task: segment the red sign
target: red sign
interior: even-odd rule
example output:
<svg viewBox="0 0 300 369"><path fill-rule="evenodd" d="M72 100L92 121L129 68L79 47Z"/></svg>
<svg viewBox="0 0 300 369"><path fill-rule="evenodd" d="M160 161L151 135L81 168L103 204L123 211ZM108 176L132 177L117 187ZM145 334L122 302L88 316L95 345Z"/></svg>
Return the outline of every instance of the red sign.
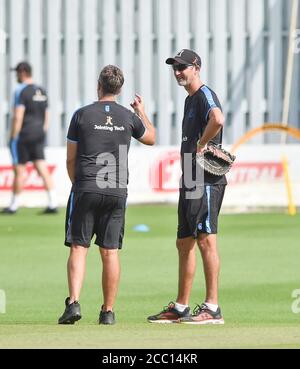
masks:
<svg viewBox="0 0 300 369"><path fill-rule="evenodd" d="M240 184L252 182L267 181L277 180L283 178L283 168L282 163L278 162L260 162L252 163L238 163L233 166L227 176L229 184Z"/></svg>
<svg viewBox="0 0 300 369"><path fill-rule="evenodd" d="M156 192L174 192L178 191L181 174L180 158L180 154L177 150L163 153L157 158L155 163L150 170L150 180L151 188ZM282 179L284 174L282 163L278 162L245 162L243 163L237 163L232 167L230 171L226 176L229 184L240 184L263 181L270 181Z"/></svg>
<svg viewBox="0 0 300 369"><path fill-rule="evenodd" d="M161 156L157 158L156 162L150 169L150 178L151 188L156 192L174 192L178 191L181 174L180 159L180 153L177 151L171 151L169 152L164 152Z"/></svg>
<svg viewBox="0 0 300 369"><path fill-rule="evenodd" d="M26 177L25 181L24 190L43 190L44 188L43 182L41 178L38 174L33 165L26 165ZM14 177L13 166L0 166L0 190L12 190L13 181ZM48 169L51 175L53 173L56 167L55 165L47 165Z"/></svg>

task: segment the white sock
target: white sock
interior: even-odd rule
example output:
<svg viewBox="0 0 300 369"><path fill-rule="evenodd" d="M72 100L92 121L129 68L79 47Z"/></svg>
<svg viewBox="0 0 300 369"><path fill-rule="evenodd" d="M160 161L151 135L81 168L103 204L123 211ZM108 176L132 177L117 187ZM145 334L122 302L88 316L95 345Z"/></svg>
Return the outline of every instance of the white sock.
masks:
<svg viewBox="0 0 300 369"><path fill-rule="evenodd" d="M18 209L19 205L19 201L20 195L18 194L13 194L10 206L9 205L9 209L13 210L11 211L16 211Z"/></svg>
<svg viewBox="0 0 300 369"><path fill-rule="evenodd" d="M182 312L189 306L187 305L183 305L176 302L175 305L175 309L180 312Z"/></svg>
<svg viewBox="0 0 300 369"><path fill-rule="evenodd" d="M52 209L57 207L57 203L56 192L53 190L51 190L47 192L48 196L49 208L51 208Z"/></svg>
<svg viewBox="0 0 300 369"><path fill-rule="evenodd" d="M205 304L211 311L216 312L218 308L218 305L205 302Z"/></svg>

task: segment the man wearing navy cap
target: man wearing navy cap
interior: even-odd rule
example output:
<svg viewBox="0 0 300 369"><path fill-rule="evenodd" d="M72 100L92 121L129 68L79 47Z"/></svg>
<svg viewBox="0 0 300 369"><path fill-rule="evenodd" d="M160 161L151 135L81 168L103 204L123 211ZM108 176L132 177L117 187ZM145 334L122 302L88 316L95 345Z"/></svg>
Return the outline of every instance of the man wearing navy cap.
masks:
<svg viewBox="0 0 300 369"><path fill-rule="evenodd" d="M14 172L13 192L10 205L1 212L5 214L15 214L19 207L19 199L24 183L26 171L26 163L32 161L34 166L38 173L42 178L48 194L48 206L43 212L49 214L57 213L57 206L53 183L45 161L44 150L44 144L46 132L48 128L48 99L45 90L41 87L33 83L31 65L25 61L19 63L16 67L11 69L16 72L16 77L19 84L15 92L14 101L14 106L11 130L10 139L10 149L12 157Z"/></svg>
<svg viewBox="0 0 300 369"><path fill-rule="evenodd" d="M148 317L148 321L152 323L166 323L207 324L225 324L218 303L218 280L220 264L217 246L217 223L227 181L225 176L217 176L204 172L199 185L192 187L186 180L189 175L197 178L196 153L202 153L209 142L220 146L222 142L222 131L224 120L221 105L215 93L200 80L201 58L194 50L183 49L176 56L167 59L166 63L172 66L175 78L179 86L183 86L188 94L185 103L182 131L181 158L183 174L181 184L178 208L178 221L177 240L176 244L179 256L179 273L178 294L175 302L172 302L158 314ZM190 312L189 300L196 268L196 256L195 249L196 241L200 250L203 262L206 285L206 295L204 303L196 305L192 315ZM192 159L191 172L190 174L186 159L189 154ZM199 196L196 192L200 187Z"/></svg>

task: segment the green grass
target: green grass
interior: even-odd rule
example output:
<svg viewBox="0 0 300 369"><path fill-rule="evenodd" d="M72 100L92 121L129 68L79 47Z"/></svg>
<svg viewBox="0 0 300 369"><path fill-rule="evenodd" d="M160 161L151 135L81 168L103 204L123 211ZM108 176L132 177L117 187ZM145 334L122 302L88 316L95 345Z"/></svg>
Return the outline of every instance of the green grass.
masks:
<svg viewBox="0 0 300 369"><path fill-rule="evenodd" d="M300 315L292 312L292 291L300 288L299 268L300 252L299 242L300 234L300 216L292 217L282 214L225 215L220 217L219 243L222 265L220 280L220 303L226 324L222 326L153 325L146 322L146 316L157 312L170 301L175 299L177 290L177 252L175 247L176 227L176 208L172 206L130 206L127 212L125 242L121 252L122 274L118 297L115 309L118 323L114 326L101 326L97 324L98 312L102 299L100 284L101 267L98 249L94 244L89 252L86 278L80 301L82 309L83 319L73 326L57 326L57 317L62 314L64 300L67 295L66 264L69 250L63 246L64 232L64 211L57 216L40 216L37 209L23 209L15 216L0 216L0 289L5 291L7 300L6 313L0 315L0 348L24 347L109 348L294 348L300 348ZM204 283L201 259L198 255L198 267L191 299L191 305L202 302L204 297ZM148 233L135 233L132 226L140 223L148 224L152 230Z"/></svg>

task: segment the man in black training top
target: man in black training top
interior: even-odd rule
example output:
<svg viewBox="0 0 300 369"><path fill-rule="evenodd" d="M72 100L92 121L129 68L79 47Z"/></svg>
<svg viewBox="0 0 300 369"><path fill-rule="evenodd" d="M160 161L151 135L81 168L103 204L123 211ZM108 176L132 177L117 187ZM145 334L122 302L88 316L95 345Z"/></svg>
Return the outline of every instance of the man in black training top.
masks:
<svg viewBox="0 0 300 369"><path fill-rule="evenodd" d="M218 280L220 264L217 246L217 221L223 198L226 182L225 176L215 176L208 173L201 173L198 185L190 186L200 168L196 169L196 152L202 153L209 141L221 146L222 140L222 129L224 121L220 103L215 93L202 82L200 78L201 59L193 50L182 49L174 58L168 58L165 63L172 65L177 84L184 87L188 93L185 103L182 131L181 157L183 174L178 207L178 217L177 246L179 257L179 274L178 293L176 301L170 303L162 312L148 317L148 321L154 323L167 323L178 322L190 324L220 324L224 323L218 303ZM190 314L189 299L196 268L196 260L195 247L196 241L200 250L203 262L206 285L206 295L205 302L195 307L193 315ZM189 165L189 156L193 164Z"/></svg>
<svg viewBox="0 0 300 369"><path fill-rule="evenodd" d="M32 74L32 69L29 63L22 62L12 69L16 72L17 80L19 84L15 92L14 105L10 141L10 149L12 157L14 172L13 192L11 202L7 208L3 209L2 213L9 214L15 214L19 207L19 197L24 185L26 170L26 163L32 161L35 168L42 179L48 195L48 206L44 211L45 214L57 213L57 202L53 182L45 161L44 149L45 137L49 125L48 104L48 100L45 89L33 83Z"/></svg>
<svg viewBox="0 0 300 369"><path fill-rule="evenodd" d="M67 266L69 290L69 296L65 302L65 311L59 319L59 324L72 324L81 318L79 300L80 292L84 278L87 252L94 233L96 237L95 242L99 247L103 265L102 278L103 302L99 317L99 324L115 324L115 315L113 309L118 287L120 275L120 266L118 252L121 248L124 231L124 220L126 204L128 176L127 166L128 152L132 136L144 144L152 146L155 142L155 130L145 113L143 100L138 94L131 105L135 113L116 103L116 98L120 94L124 79L122 71L116 66L108 65L101 71L98 81L98 93L99 101L75 111L68 130L67 156L67 168L70 179L73 184L67 208L66 221L66 234L65 245L70 247L70 254Z"/></svg>

